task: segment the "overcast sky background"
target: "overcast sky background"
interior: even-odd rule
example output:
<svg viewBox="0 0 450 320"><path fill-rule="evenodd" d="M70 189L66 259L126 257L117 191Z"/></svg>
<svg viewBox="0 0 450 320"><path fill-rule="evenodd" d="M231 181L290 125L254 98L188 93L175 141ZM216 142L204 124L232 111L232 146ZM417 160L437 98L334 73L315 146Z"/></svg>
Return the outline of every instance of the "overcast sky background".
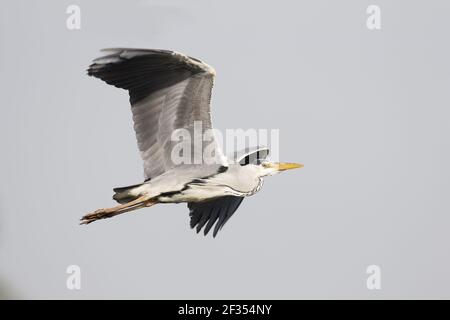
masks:
<svg viewBox="0 0 450 320"><path fill-rule="evenodd" d="M257 298L450 298L450 196L450 89L450 48L448 40L450 1L359 1L206 1L35 1L3 0L0 15L0 103L2 113L0 117L0 298L152 298ZM186 205L162 205L87 226L78 226L80 216L92 210L112 205L112 187L142 182L142 166L136 145L126 92L84 75L87 67L103 47L169 48L197 57L216 67L217 75L212 101L214 126L221 129L249 128L280 129L280 160L304 163L306 168L267 178L261 192L245 201L215 239L195 234L190 228ZM381 7L381 30L371 31L366 28L366 8L373 3ZM81 30L66 29L66 9L71 3L81 6ZM66 289L66 267L73 264L81 266L81 290ZM382 290L366 289L366 267L374 264L380 266Z"/></svg>

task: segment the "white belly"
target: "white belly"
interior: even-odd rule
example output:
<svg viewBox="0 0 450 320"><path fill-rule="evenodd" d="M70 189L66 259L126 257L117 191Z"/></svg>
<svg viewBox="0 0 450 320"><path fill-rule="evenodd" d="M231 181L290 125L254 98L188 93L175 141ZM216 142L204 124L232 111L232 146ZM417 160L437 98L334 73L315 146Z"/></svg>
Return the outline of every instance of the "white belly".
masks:
<svg viewBox="0 0 450 320"><path fill-rule="evenodd" d="M250 171L255 169L250 166L241 167L240 165L233 165L225 172L218 174L211 174L211 177L205 178L198 178L198 172L180 171L169 172L154 179L140 188L139 192L147 195L152 198L156 198L161 202L169 203L190 202L198 202L214 198L225 196L248 196L258 192L262 184L262 180L255 174Z"/></svg>
<svg viewBox="0 0 450 320"><path fill-rule="evenodd" d="M159 201L168 203L179 202L198 202L213 198L215 198L230 195L243 196L243 194L226 186L210 185L193 184L189 184L189 186L180 192L165 196L163 195L158 197Z"/></svg>

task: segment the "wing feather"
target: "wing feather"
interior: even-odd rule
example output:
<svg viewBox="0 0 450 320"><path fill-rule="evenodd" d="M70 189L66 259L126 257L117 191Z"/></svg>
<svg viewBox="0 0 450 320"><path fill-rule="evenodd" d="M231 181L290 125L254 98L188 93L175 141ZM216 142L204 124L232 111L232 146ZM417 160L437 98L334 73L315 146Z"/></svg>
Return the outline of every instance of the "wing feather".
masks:
<svg viewBox="0 0 450 320"><path fill-rule="evenodd" d="M172 133L178 129L187 129L193 137L194 121L201 121L203 132L212 128L210 112L210 101L215 72L211 67L201 61L176 52L166 50L136 49L119 48L117 49L106 49L107 55L94 60L88 70L88 74L101 79L107 83L129 91L131 107L138 146L144 163L144 174L146 180L153 178L167 171L177 165L172 161L171 153L176 142L171 140ZM215 140L215 163L225 164L225 160ZM203 158L203 148L195 148L191 145L191 151L199 153L190 155Z"/></svg>
<svg viewBox="0 0 450 320"><path fill-rule="evenodd" d="M204 233L206 236L214 225L213 237L215 237L220 229L221 229L239 207L244 198L245 197L229 196L223 196L225 197L216 198L208 201L196 203L188 203L188 207L190 210L190 218L191 216L190 224L191 228L196 228L197 233L205 226Z"/></svg>

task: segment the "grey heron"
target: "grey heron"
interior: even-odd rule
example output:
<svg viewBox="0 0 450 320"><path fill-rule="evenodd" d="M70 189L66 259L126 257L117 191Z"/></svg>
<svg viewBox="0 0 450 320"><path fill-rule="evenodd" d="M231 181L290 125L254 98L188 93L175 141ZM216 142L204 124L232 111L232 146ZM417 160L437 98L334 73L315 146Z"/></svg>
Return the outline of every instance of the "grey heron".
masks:
<svg viewBox="0 0 450 320"><path fill-rule="evenodd" d="M210 107L210 101L215 73L214 69L202 61L177 52L166 50L118 48L116 49L105 49L106 55L94 60L87 70L88 74L117 87L128 90L137 141L143 162L145 179L143 183L125 187L115 188L113 199L121 204L111 208L99 209L82 217L81 224L88 224L95 221L159 203L177 203L186 202L190 211L190 226L199 232L203 229L206 236L214 225L213 233L214 237L238 208L244 197L251 196L261 189L263 178L289 169L300 168L302 164L273 162L268 161L269 148L263 147L254 147L227 159L212 136L215 151L207 154L204 149L193 146L189 149L192 156L199 156L203 161L199 163L178 163L173 160L174 141L170 138L175 129L184 129L192 133L195 121L201 121L201 131L212 130Z"/></svg>

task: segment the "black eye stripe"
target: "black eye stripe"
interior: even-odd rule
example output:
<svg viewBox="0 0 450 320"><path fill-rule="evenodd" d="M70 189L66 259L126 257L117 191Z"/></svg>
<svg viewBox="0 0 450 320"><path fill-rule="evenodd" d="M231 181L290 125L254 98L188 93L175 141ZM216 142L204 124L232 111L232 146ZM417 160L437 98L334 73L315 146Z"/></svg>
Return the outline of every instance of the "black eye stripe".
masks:
<svg viewBox="0 0 450 320"><path fill-rule="evenodd" d="M261 150L249 154L242 158L239 162L240 165L243 166L250 164L259 165L264 162L268 155L268 150Z"/></svg>
<svg viewBox="0 0 450 320"><path fill-rule="evenodd" d="M262 159L258 159L251 161L252 160L248 157L246 157L243 162L242 160L240 163L242 167L243 166L250 164L260 165L266 160Z"/></svg>

